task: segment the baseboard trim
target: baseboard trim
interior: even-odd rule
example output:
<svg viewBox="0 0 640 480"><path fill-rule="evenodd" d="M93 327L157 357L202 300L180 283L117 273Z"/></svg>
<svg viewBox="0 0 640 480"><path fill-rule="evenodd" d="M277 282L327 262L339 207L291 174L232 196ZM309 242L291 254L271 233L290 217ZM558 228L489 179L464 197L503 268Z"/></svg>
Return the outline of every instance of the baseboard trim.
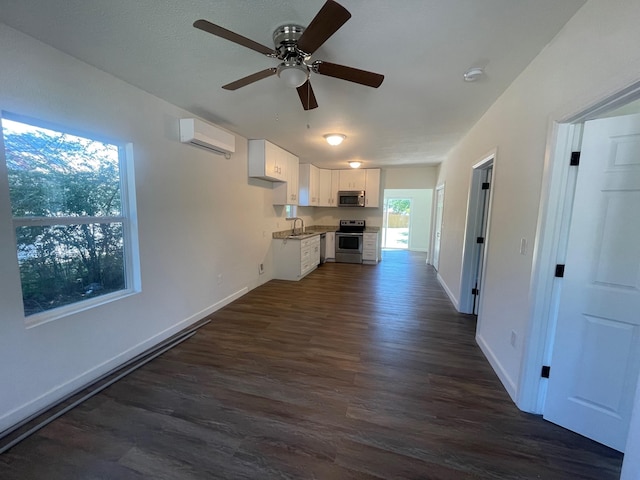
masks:
<svg viewBox="0 0 640 480"><path fill-rule="evenodd" d="M23 423L29 419L40 414L77 392L94 383L109 372L120 368L134 358L153 348L185 329L193 325L205 317L222 308L250 291L247 286L230 295L143 341L60 385L55 387L47 392L7 413L0 417L0 437L14 430L16 426Z"/></svg>
<svg viewBox="0 0 640 480"><path fill-rule="evenodd" d="M458 300L453 294L446 283L443 279L439 273L437 273L437 279L440 284L445 291L447 295L457 311L459 311L459 302Z"/></svg>
<svg viewBox="0 0 640 480"><path fill-rule="evenodd" d="M136 357L115 370L101 377L84 388L69 395L50 407L26 419L0 435L0 454L10 449L39 430L79 405L144 365L148 363L172 348L195 335L198 329L210 322L210 320L205 320L192 327L188 328L148 351Z"/></svg>
<svg viewBox="0 0 640 480"><path fill-rule="evenodd" d="M481 334L477 333L476 336L476 341L491 366L503 385L505 389L510 396L515 405L516 402L517 394L517 389L515 383L508 374L490 347Z"/></svg>

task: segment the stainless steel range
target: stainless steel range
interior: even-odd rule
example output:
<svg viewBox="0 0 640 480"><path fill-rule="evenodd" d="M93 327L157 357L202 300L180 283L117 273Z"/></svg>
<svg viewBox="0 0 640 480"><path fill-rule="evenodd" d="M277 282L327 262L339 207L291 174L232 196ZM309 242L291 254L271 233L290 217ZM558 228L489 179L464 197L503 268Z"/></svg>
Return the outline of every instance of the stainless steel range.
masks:
<svg viewBox="0 0 640 480"><path fill-rule="evenodd" d="M340 220L340 226L335 236L335 261L345 263L362 263L363 239L363 233L365 229L365 220Z"/></svg>

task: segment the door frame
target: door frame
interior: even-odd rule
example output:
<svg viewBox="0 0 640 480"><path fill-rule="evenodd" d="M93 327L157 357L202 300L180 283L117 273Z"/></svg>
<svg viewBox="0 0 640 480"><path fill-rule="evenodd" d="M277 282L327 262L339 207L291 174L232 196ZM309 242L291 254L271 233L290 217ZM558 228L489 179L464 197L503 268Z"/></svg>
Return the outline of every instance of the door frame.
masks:
<svg viewBox="0 0 640 480"><path fill-rule="evenodd" d="M478 265L478 252L476 239L479 226L483 219L484 204L482 186L483 181L482 177L485 170L492 167L493 171L490 192L492 192L495 176L495 171L497 152L497 147L481 157L479 161L472 166L469 193L467 204L467 212L462 257L462 268L460 286L460 295L458 310L462 313L473 314L473 303L474 297L472 293L477 275ZM480 285L483 285L484 275L487 259L486 241L489 237L492 205L494 195L490 193L486 216L485 250L481 270L481 278ZM478 319L480 319L482 292L482 287L477 299L478 303Z"/></svg>
<svg viewBox="0 0 640 480"><path fill-rule="evenodd" d="M550 120L545 154L541 192L533 255L533 260L529 296L531 300L526 344L524 350L516 403L521 410L538 414L543 412L547 389L547 380L540 373L543 365L549 365L554 339L559 286L554 274L556 264L562 263L568 234L568 226L573 208L572 204L575 175L571 173L569 166L570 153L579 147L582 139L582 124L586 121L601 117L605 112L613 110L640 98L640 81L558 121Z"/></svg>
<svg viewBox="0 0 640 480"><path fill-rule="evenodd" d="M432 212L432 236L430 252L428 257L429 259L429 263L439 272L439 263L441 253L442 230L444 215L445 193L445 188L446 182L438 185L436 187L433 191ZM435 256L435 249L436 239L438 231L440 232L440 238L438 248L438 265L434 264ZM438 207L438 196L440 191L442 191L442 210L439 220L437 215Z"/></svg>
<svg viewBox="0 0 640 480"><path fill-rule="evenodd" d="M383 220L383 225L384 233L382 243L381 242L382 248L390 248L386 246L388 230L388 200L407 200L412 204L414 200L410 197L406 196L394 196L396 195L387 196L386 193L383 196L383 204L384 202L383 211L384 215ZM409 223L407 241L407 246L404 250L410 251L411 238L412 218L413 213L410 208L409 213Z"/></svg>

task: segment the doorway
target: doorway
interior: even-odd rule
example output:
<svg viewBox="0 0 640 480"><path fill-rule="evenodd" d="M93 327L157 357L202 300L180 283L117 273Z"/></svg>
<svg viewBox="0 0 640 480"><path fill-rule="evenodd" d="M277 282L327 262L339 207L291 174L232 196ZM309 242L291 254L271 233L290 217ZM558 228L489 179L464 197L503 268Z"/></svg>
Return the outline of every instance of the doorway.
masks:
<svg viewBox="0 0 640 480"><path fill-rule="evenodd" d="M486 261L485 254L489 237L492 183L496 151L494 150L483 156L472 168L471 183L469 194L464 244L460 294L459 312L478 315L480 310L484 272Z"/></svg>
<svg viewBox="0 0 640 480"><path fill-rule="evenodd" d="M437 272L439 269L439 263L441 242L443 223L444 195L445 189L445 185L443 184L436 188L434 234L434 244L432 258L432 264Z"/></svg>
<svg viewBox="0 0 640 480"><path fill-rule="evenodd" d="M617 440L605 433L584 430L571 424L571 415L585 406L627 428L633 407L634 387L638 380L638 328L635 321L620 321L610 315L594 313L581 308L578 314L569 312L568 305L577 305L578 301L567 297L581 291L584 296L588 291L586 307L606 305L608 301L600 295L614 293L628 269L639 261L634 253L635 243L627 241L638 226L632 205L639 205L635 187L616 188L640 175L640 133L619 131L605 137L608 147L589 162L601 168L601 173L593 175L583 171L587 178L580 179L578 171L585 165L580 146L589 144L591 135L586 128L584 139L582 126L605 117L618 117L640 111L640 104L629 101L640 96L640 84L611 100L578 115L564 124L557 124L553 133L552 160L546 169L536 246L532 287L533 308L529 348L526 354L518 401L520 408L543 415L553 421L619 450L625 450L626 433L622 429L616 434ZM638 308L626 306L616 300L608 311L615 311L623 316ZM558 413L558 401L573 404L568 414ZM573 364L579 367L569 374L570 381L560 381L568 375L562 370ZM588 423L603 431L607 428L602 422L591 419ZM580 229L589 224L596 230L585 236ZM582 243L589 244L590 252L579 254ZM613 346L613 351L598 352L598 348L606 345ZM541 367L547 368L549 379L540 377ZM580 235L577 249L569 237ZM577 198L574 206L574 192L578 195L580 189L588 193ZM564 385L570 390L559 394L556 387ZM563 339L567 330L572 339L568 344ZM601 199L595 204L584 203L594 197ZM638 288L623 288L625 295ZM562 323L568 318L575 323L571 326ZM562 359L562 351L574 359ZM589 213L589 221L582 222L585 213ZM619 373L623 370L630 372L625 378ZM610 183L598 186L600 179ZM614 382L605 386L600 380ZM625 171L616 178L616 170ZM583 411L578 417L587 418ZM603 286L606 292L597 292Z"/></svg>
<svg viewBox="0 0 640 480"><path fill-rule="evenodd" d="M381 245L383 249L404 250L429 253L430 248L433 189L384 189L383 215Z"/></svg>
<svg viewBox="0 0 640 480"><path fill-rule="evenodd" d="M560 239L566 246L566 253L563 257L561 274L557 274L558 306L552 311L555 318L555 331L551 357L552 374L549 378L543 417L620 451L624 451L637 379L640 371L640 320L637 313L640 308L640 224L637 213L640 209L640 114L587 121L584 126L579 159L573 161L576 178L566 193L574 199L567 239Z"/></svg>
<svg viewBox="0 0 640 480"><path fill-rule="evenodd" d="M383 222L383 237L382 248L389 249L408 249L409 245L411 199L407 198L385 198L383 210L384 215Z"/></svg>

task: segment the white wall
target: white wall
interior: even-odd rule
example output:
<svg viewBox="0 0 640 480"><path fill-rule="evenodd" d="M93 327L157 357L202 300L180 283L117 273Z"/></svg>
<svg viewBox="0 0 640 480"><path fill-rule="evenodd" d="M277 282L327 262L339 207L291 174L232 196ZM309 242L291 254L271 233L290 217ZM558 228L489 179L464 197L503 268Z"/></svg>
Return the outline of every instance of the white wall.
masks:
<svg viewBox="0 0 640 480"><path fill-rule="evenodd" d="M486 278L477 339L511 396L516 400L531 311L529 294L542 176L553 121L563 121L640 80L640 29L636 26L640 14L640 3L635 0L591 0L571 19L563 29L487 112L450 154L441 167L439 183L446 182L444 221L439 273L453 294L459 296L462 250L467 201L472 163L497 146L497 157L494 171L492 224L488 244ZM519 255L520 238L527 238L530 246L526 255ZM512 329L518 338L514 348L509 343ZM631 450L637 452L640 445L630 445Z"/></svg>
<svg viewBox="0 0 640 480"><path fill-rule="evenodd" d="M280 223L286 229L283 208L271 206L271 183L247 178L247 139L236 136L237 152L228 160L200 149L178 143L178 119L191 114L180 109L18 32L0 24L0 109L133 144L140 245L142 293L48 323L27 329L24 322L19 279L5 170L0 172L0 386L0 431L202 317L236 296L269 280L272 275L270 252L271 234ZM262 276L258 274L258 263L265 263L266 271ZM222 274L222 285L217 285L218 274Z"/></svg>
<svg viewBox="0 0 640 480"><path fill-rule="evenodd" d="M432 166L430 167L410 167L384 168L382 171L382 189L435 189L438 176L438 172L439 166Z"/></svg>

